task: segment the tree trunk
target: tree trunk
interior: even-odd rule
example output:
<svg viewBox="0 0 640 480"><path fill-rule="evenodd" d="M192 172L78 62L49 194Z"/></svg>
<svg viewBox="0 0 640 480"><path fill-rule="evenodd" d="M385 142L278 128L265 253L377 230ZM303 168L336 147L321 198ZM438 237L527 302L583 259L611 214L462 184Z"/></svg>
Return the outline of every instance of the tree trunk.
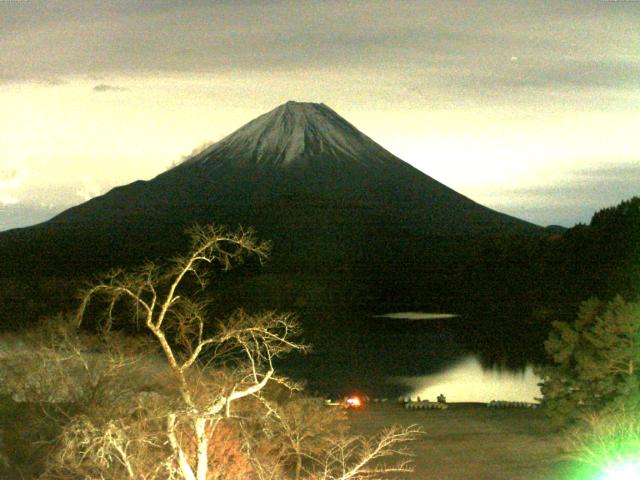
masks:
<svg viewBox="0 0 640 480"><path fill-rule="evenodd" d="M177 458L180 470L185 480L197 480L189 463L182 449L179 445L176 436L175 428L176 418L176 414L169 414L167 421L167 434L171 445L174 451L175 458Z"/></svg>
<svg viewBox="0 0 640 480"><path fill-rule="evenodd" d="M195 421L195 430L197 441L197 480L206 480L208 472L208 438L206 434L206 418L197 418Z"/></svg>
<svg viewBox="0 0 640 480"><path fill-rule="evenodd" d="M295 448L296 455L296 459L295 480L299 480L301 476L302 470L302 457L300 449L297 445Z"/></svg>

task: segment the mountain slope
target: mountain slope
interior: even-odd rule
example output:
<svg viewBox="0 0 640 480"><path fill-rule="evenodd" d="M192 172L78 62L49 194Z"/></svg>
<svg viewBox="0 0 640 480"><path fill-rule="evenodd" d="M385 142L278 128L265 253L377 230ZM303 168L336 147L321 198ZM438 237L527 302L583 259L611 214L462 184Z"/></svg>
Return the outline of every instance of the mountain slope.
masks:
<svg viewBox="0 0 640 480"><path fill-rule="evenodd" d="M329 108L322 104L289 102L259 117L199 154L148 182L135 182L66 211L53 219L51 223L105 222L105 215L112 221L142 214L146 216L163 216L160 208L241 208L250 205L258 206L268 202L294 201L298 204L335 204L386 210L417 226L423 233L496 233L507 229L533 232L537 227L517 219L486 209L415 169L378 145Z"/></svg>

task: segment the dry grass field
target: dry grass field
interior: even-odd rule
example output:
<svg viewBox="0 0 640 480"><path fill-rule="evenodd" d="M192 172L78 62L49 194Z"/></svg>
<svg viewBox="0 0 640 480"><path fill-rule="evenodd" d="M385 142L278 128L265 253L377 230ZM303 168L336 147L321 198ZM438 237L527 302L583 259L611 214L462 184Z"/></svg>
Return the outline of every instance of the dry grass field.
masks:
<svg viewBox="0 0 640 480"><path fill-rule="evenodd" d="M562 438L560 434L553 432L540 410L513 408L501 409L489 408L481 404L450 404L448 410L405 410L402 405L394 403L370 403L365 410L349 411L349 420L353 433L370 435L391 424L411 425L417 423L426 433L410 446L415 454L415 472L409 477L418 480L560 480L572 478L569 462L562 459Z"/></svg>
<svg viewBox="0 0 640 480"><path fill-rule="evenodd" d="M394 403L370 403L365 410L347 410L347 420L351 426L351 433L373 435L386 426L418 424L425 433L409 445L415 456L415 472L406 478L420 480L562 480L591 479L596 477L577 475L574 467L562 457L562 436L552 431L541 410L525 409L493 409L480 404L450 404L448 410L405 410L402 405ZM0 479L34 478L34 472L41 471L44 455L39 436L49 438L56 433L42 428L21 429L14 426L23 423L33 424L42 413L38 407L28 404L17 404L0 401L0 429L5 432L4 445L8 459L21 466L22 476L12 469L4 469L0 457Z"/></svg>

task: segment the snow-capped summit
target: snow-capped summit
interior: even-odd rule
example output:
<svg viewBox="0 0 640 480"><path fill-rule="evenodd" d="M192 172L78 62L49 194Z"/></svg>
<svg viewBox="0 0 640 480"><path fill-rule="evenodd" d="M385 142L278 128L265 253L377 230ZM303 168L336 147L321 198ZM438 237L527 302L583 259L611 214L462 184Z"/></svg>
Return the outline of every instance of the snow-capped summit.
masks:
<svg viewBox="0 0 640 480"><path fill-rule="evenodd" d="M290 101L255 119L228 136L187 160L184 164L199 163L213 164L233 159L234 165L244 165L249 164L285 167L292 165L308 165L322 160L337 163L365 163L370 166L390 162L394 163L399 160L361 132L325 104Z"/></svg>

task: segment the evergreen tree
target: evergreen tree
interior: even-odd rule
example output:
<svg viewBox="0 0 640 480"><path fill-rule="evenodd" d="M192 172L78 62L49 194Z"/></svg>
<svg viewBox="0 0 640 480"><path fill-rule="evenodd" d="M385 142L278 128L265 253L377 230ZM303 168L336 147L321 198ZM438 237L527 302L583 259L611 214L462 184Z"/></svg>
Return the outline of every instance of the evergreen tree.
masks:
<svg viewBox="0 0 640 480"><path fill-rule="evenodd" d="M543 400L550 418L558 425L568 425L587 415L618 407L622 404L633 408L637 406L640 381L638 366L640 362L640 304L626 302L618 295L612 302L604 302L594 298L581 303L577 320L572 324L556 321L544 347L555 364L541 368L539 372L543 380L542 386Z"/></svg>

